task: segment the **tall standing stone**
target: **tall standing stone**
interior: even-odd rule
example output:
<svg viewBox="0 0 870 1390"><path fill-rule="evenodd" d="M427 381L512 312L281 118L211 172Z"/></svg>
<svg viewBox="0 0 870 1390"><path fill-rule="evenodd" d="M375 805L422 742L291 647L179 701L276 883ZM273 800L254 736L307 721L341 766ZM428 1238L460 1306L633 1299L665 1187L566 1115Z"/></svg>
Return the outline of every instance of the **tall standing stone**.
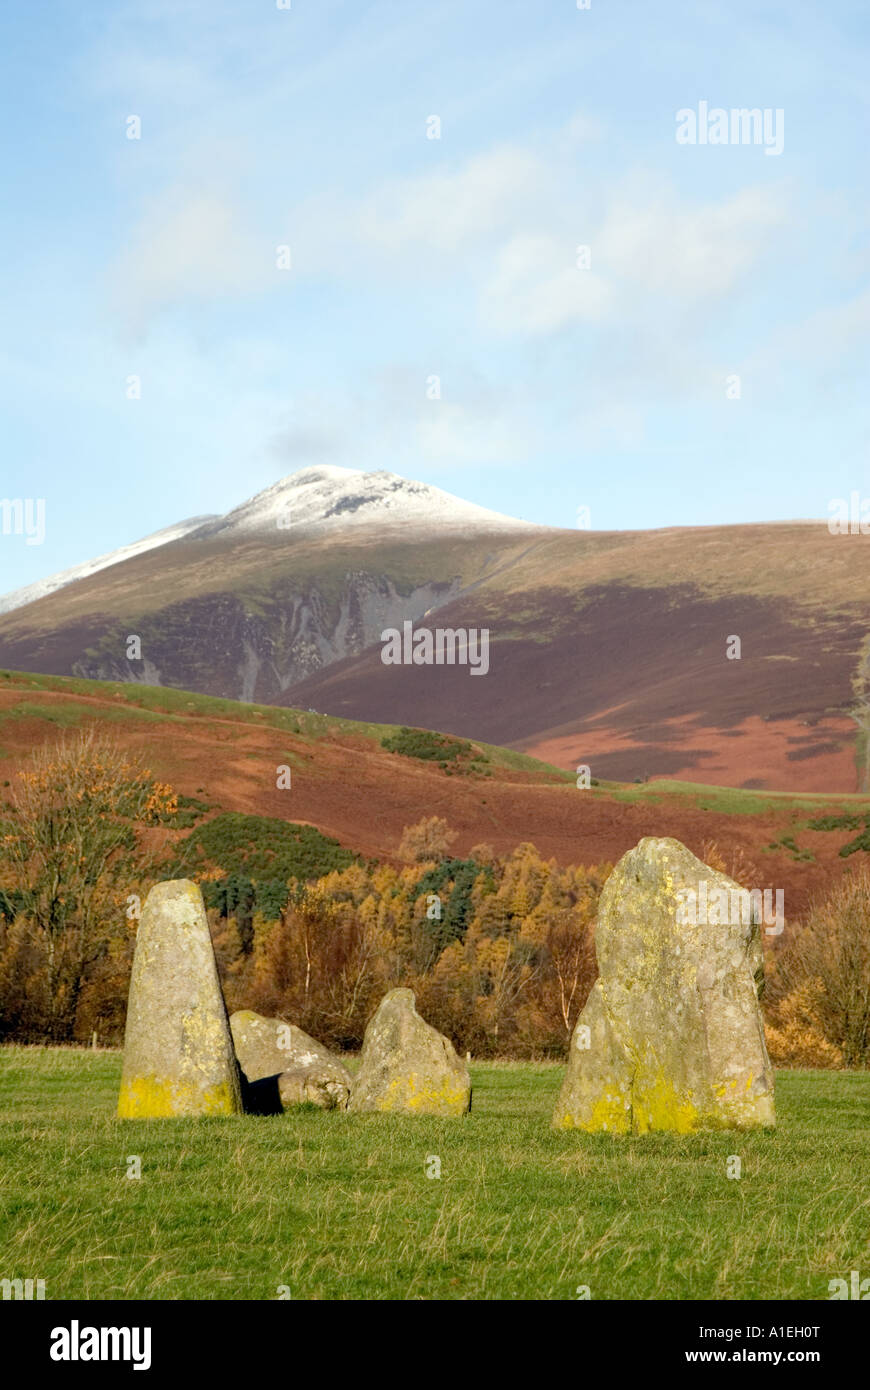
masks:
<svg viewBox="0 0 870 1390"><path fill-rule="evenodd" d="M128 1001L122 1077L118 1113L121 1118L140 1118L234 1114L241 1112L240 1082L201 891L193 881L183 879L159 883L148 894L138 929Z"/></svg>
<svg viewBox="0 0 870 1390"><path fill-rule="evenodd" d="M359 1069L353 1081L349 1106L350 1111L404 1112L445 1116L461 1116L471 1108L471 1085L469 1073L448 1039L424 1021L417 1011L413 991L399 988L388 992L366 1029Z"/></svg>
<svg viewBox="0 0 870 1390"><path fill-rule="evenodd" d="M759 915L745 889L700 861L676 839L645 838L619 861L601 892L596 932L596 951L600 973L572 1036L567 1072L552 1121L558 1127L619 1134L666 1130L686 1133L705 1128L748 1128L775 1124L773 1073L766 1048L757 992L763 969Z"/></svg>

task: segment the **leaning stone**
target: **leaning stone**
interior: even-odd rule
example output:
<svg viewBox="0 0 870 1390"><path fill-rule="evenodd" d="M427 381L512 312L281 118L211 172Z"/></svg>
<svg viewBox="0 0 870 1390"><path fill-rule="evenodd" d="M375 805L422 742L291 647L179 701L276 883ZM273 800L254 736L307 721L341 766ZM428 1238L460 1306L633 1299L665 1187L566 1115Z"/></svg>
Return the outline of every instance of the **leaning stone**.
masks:
<svg viewBox="0 0 870 1390"><path fill-rule="evenodd" d="M602 891L595 934L599 976L573 1032L566 1075L552 1122L558 1127L619 1134L666 1130L686 1133L701 1129L773 1126L775 1122L773 1073L766 1049L757 989L763 977L760 925L752 921L745 889L700 861L676 839L645 838L618 862ZM705 898L710 908L704 921L700 907Z"/></svg>
<svg viewBox="0 0 870 1390"><path fill-rule="evenodd" d="M295 1106L308 1102L327 1110L347 1108L350 1091L349 1085L336 1076L332 1068L324 1068L316 1064L286 1071L277 1077L277 1085L281 1106L285 1111Z"/></svg>
<svg viewBox="0 0 870 1390"><path fill-rule="evenodd" d="M349 1091L351 1082L350 1075L340 1061L324 1046L295 1026L274 1018L267 1018L249 1009L232 1013L229 1021L238 1062L247 1081L251 1083L286 1072L291 1072L316 1066L324 1073L329 1073L335 1082Z"/></svg>
<svg viewBox="0 0 870 1390"><path fill-rule="evenodd" d="M149 892L138 928L128 1000L122 1076L118 1112L121 1118L140 1118L234 1114L241 1111L240 1082L201 891L193 881L181 879L159 883Z"/></svg>
<svg viewBox="0 0 870 1390"><path fill-rule="evenodd" d="M414 993L408 989L396 989L387 994L366 1029L359 1069L352 1083L349 1107L351 1111L398 1111L446 1116L462 1115L471 1108L471 1083L467 1068L457 1055L450 1041L423 1020L416 1010Z"/></svg>

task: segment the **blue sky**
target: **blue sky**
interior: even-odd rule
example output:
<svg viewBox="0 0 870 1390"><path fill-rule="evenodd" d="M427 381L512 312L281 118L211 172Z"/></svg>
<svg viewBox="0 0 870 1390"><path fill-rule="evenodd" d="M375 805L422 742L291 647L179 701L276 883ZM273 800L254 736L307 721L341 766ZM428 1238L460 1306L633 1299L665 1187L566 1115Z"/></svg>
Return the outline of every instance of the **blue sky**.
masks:
<svg viewBox="0 0 870 1390"><path fill-rule="evenodd" d="M583 505L597 529L826 517L829 499L868 487L870 329L869 12L863 0L704 3L547 0L294 0L288 11L267 0L37 0L3 8L0 24L4 102L4 213L0 228L3 465L0 496L46 498L45 543L0 535L0 592L32 581L194 514L224 511L283 475L318 462L399 472L529 520L571 527ZM677 111L709 107L781 110L785 146L677 144ZM290 246L291 270L276 267L277 247ZM127 139L129 116L141 118L141 139ZM131 375L141 378L141 400L125 395ZM426 398L430 376L440 377L441 399ZM429 117L440 118L440 139L427 139ZM726 395L731 375L740 376L740 399ZM589 246L590 268L577 268L579 246Z"/></svg>

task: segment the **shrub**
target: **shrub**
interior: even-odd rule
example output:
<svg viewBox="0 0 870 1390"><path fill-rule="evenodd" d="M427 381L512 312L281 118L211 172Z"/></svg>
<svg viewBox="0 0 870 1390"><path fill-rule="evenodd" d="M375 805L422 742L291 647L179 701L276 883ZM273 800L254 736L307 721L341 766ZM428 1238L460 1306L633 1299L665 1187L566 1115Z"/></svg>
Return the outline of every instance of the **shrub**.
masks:
<svg viewBox="0 0 870 1390"><path fill-rule="evenodd" d="M258 883L268 881L286 883L292 878L307 880L323 876L333 870L347 868L357 857L333 839L324 835L314 827L273 818L237 813L224 813L201 825L182 841L174 869L178 872L198 872L208 867L222 869L226 875L236 874Z"/></svg>
<svg viewBox="0 0 870 1390"><path fill-rule="evenodd" d="M852 1068L870 1064L870 902L870 870L863 866L855 876L842 879L825 899L816 903L791 942L784 946L776 962L775 976L777 1000L771 1012L771 1024L782 1031L786 1040L796 1038L796 1029L803 1026L811 1046L816 1033L841 1055L843 1064Z"/></svg>
<svg viewBox="0 0 870 1390"><path fill-rule="evenodd" d="M807 983L799 986L780 1003L774 1012L774 1020L767 1023L765 1030L767 1045L772 1062L777 1066L807 1068L839 1068L843 1066L843 1055L840 1049L826 1039L822 1031L823 1024L816 1011L816 990L814 985Z"/></svg>
<svg viewBox="0 0 870 1390"><path fill-rule="evenodd" d="M436 761L446 770L448 764L452 764L456 770L479 770L479 766L489 761L471 742L426 730L403 727L397 732L382 739L381 744L387 751L427 761Z"/></svg>

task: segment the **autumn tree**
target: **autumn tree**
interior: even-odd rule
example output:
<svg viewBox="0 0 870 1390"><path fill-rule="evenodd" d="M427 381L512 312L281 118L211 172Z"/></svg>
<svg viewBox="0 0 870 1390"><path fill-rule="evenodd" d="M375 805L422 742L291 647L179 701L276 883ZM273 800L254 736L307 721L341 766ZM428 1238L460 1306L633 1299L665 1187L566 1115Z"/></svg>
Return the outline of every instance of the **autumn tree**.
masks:
<svg viewBox="0 0 870 1390"><path fill-rule="evenodd" d="M802 926L778 955L775 971L777 1001L774 1006L774 1026L794 1028L799 1022L807 1033L820 1035L829 1048L835 1049L848 1068L870 1065L870 881L870 869L863 865L855 875L842 879L823 900L815 903Z"/></svg>
<svg viewBox="0 0 870 1390"><path fill-rule="evenodd" d="M19 772L3 824L5 888L16 897L19 938L27 932L31 948L43 961L45 1032L55 1041L72 1036L85 974L97 959L107 954L110 929L123 930L125 901L148 870L148 858L137 832L172 816L178 807L174 793L109 738L89 730L62 738L55 746L46 745L35 752L28 767Z"/></svg>
<svg viewBox="0 0 870 1390"><path fill-rule="evenodd" d="M330 874L312 884L297 885L279 921L263 933L258 943L251 997L254 1007L295 1022L324 1041L337 1046L359 1046L366 1023L380 997L395 981L392 977L396 941L391 930L389 904L385 896L372 892L372 882L368 883L368 893L357 902L346 891L345 879L359 880L359 869ZM241 1003L238 992L233 989L233 1003Z"/></svg>
<svg viewBox="0 0 870 1390"><path fill-rule="evenodd" d="M597 968L589 914L584 906L572 908L563 907L552 909L541 915L550 976L553 984L552 997L557 1007L565 1042L569 1042L580 1010L585 1003L597 973Z"/></svg>
<svg viewBox="0 0 870 1390"><path fill-rule="evenodd" d="M446 857L450 846L456 838L456 832L450 829L448 823L444 818L433 815L405 828L398 850L399 858L408 863L436 862Z"/></svg>

